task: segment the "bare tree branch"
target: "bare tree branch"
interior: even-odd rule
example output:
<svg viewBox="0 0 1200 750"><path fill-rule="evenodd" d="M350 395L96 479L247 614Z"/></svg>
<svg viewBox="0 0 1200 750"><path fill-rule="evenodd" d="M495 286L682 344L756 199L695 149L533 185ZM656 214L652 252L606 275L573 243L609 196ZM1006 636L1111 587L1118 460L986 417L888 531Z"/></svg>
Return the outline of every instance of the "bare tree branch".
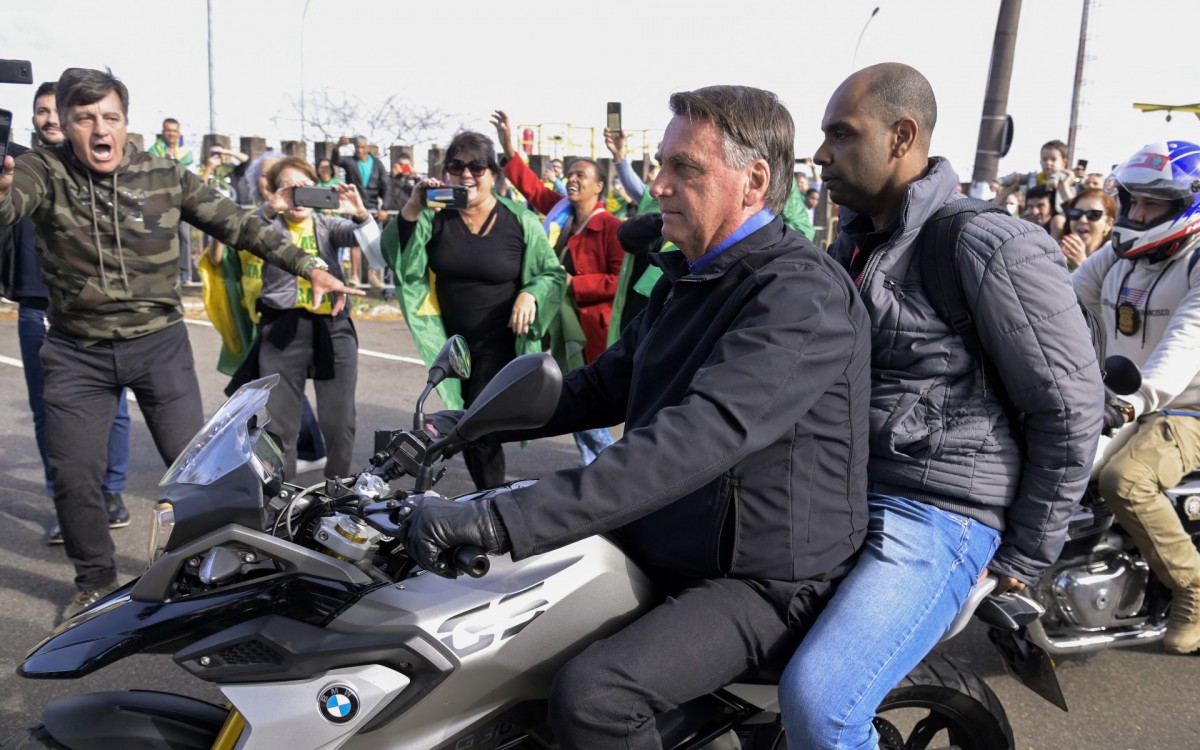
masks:
<svg viewBox="0 0 1200 750"><path fill-rule="evenodd" d="M448 115L437 108L424 107L403 101L396 92L380 102L367 102L358 97L341 91L332 92L328 89L307 92L303 121L306 128L318 134L321 140L335 141L342 136L365 136L371 143L384 147L396 144L411 145L425 140L428 135L443 128ZM289 101L295 114L295 118L281 118L297 123L301 122L299 101L289 96Z"/></svg>

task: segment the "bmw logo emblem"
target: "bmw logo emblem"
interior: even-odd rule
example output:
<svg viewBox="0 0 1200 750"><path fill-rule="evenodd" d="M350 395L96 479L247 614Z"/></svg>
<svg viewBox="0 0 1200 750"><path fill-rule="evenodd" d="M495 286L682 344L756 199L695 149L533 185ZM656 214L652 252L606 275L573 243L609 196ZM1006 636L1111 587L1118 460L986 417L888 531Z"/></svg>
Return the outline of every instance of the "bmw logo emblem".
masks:
<svg viewBox="0 0 1200 750"><path fill-rule="evenodd" d="M358 713L360 706L359 698L351 688L343 685L334 685L323 690L318 697L320 709L325 719L333 723L341 724L352 720Z"/></svg>

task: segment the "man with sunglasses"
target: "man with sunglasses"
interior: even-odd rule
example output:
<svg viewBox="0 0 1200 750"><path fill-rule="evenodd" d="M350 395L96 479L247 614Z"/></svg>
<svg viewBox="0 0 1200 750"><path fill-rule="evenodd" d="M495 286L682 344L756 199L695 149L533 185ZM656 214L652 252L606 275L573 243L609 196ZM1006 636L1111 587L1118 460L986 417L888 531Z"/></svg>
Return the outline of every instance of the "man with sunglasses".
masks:
<svg viewBox="0 0 1200 750"><path fill-rule="evenodd" d="M1166 652L1182 654L1200 650L1200 556L1178 513L1196 517L1196 508L1178 508L1162 491L1178 484L1184 476L1200 468L1200 265L1200 148L1191 142L1172 141L1147 145L1115 170L1112 176L1120 208L1109 243L1087 259L1071 278L1078 296L1105 323L1107 354L1125 356L1141 368L1142 382L1136 393L1110 400L1105 409L1105 426L1115 433L1098 460L1100 492L1122 527L1130 533L1158 579L1172 591L1171 610L1163 643Z"/></svg>

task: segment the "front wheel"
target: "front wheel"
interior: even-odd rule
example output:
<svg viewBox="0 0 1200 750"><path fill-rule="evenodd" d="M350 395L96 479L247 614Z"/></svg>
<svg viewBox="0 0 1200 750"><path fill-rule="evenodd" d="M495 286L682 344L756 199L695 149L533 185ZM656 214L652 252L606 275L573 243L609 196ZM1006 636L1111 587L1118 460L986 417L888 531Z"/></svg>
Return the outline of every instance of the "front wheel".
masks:
<svg viewBox="0 0 1200 750"><path fill-rule="evenodd" d="M879 708L874 724L881 737L880 750L896 750L951 746L963 750L1012 750L1015 746L1012 730L1000 700L979 676L940 655L930 654L888 694ZM938 736L945 737L934 744L930 745Z"/></svg>

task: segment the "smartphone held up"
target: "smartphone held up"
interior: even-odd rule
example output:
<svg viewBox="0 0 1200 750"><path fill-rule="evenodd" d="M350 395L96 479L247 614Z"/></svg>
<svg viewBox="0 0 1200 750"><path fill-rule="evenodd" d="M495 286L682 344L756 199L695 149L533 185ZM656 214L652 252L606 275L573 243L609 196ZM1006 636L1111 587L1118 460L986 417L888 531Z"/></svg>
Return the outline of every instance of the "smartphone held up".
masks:
<svg viewBox="0 0 1200 750"><path fill-rule="evenodd" d="M430 187L425 189L422 194L422 205L431 208L445 208L457 210L467 209L468 205L468 188L464 186L448 186Z"/></svg>
<svg viewBox="0 0 1200 750"><path fill-rule="evenodd" d="M0 109L0 174L4 173L4 161L7 156L11 130L12 120L12 113L7 110Z"/></svg>
<svg viewBox="0 0 1200 750"><path fill-rule="evenodd" d="M622 132L621 112L621 102L607 102L607 126L608 130L614 133L618 133Z"/></svg>
<svg viewBox="0 0 1200 750"><path fill-rule="evenodd" d="M297 206L320 209L337 209L340 199L337 189L330 187L298 186L293 189L292 201Z"/></svg>

